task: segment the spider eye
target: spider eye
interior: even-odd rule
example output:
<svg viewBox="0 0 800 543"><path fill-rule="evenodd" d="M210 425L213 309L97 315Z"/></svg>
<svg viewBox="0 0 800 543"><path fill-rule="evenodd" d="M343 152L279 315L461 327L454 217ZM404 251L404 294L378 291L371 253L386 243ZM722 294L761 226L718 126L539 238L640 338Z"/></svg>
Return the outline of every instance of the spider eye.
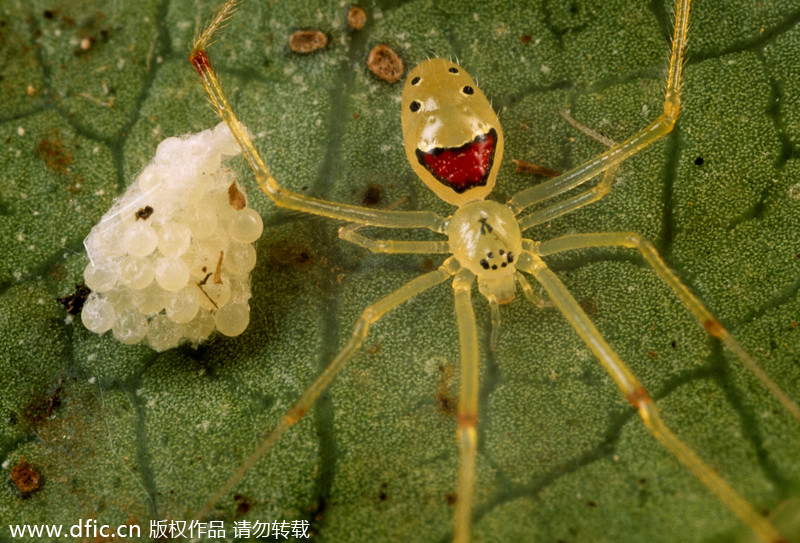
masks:
<svg viewBox="0 0 800 543"><path fill-rule="evenodd" d="M411 84L413 85L417 85L420 81L420 77L418 75L411 80Z"/></svg>
<svg viewBox="0 0 800 543"><path fill-rule="evenodd" d="M409 106L409 108L412 112L416 112L419 110L421 106L420 102L416 101L412 101Z"/></svg>
<svg viewBox="0 0 800 543"><path fill-rule="evenodd" d="M448 71L453 74L455 74L459 73L459 71L458 69L454 67L450 67Z"/></svg>
<svg viewBox="0 0 800 543"><path fill-rule="evenodd" d="M470 95L474 94L474 89L470 86L465 86L462 88L462 92L466 95Z"/></svg>

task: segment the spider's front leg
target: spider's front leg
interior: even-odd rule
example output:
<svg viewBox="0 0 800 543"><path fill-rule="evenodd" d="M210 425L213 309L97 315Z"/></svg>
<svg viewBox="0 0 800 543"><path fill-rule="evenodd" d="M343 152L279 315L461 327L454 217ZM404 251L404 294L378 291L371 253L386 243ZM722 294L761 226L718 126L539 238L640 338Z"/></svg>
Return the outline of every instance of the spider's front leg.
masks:
<svg viewBox="0 0 800 543"><path fill-rule="evenodd" d="M556 178L518 192L506 203L517 215L528 207L563 193L588 181L602 172L617 167L625 160L670 132L676 122L680 109L680 95L681 77L684 60L684 50L686 46L690 0L679 0L677 6L671 56L663 111L657 119L631 137L601 154Z"/></svg>
<svg viewBox="0 0 800 543"><path fill-rule="evenodd" d="M423 228L442 233L446 224L444 219L433 212L423 211L401 211L379 210L326 201L297 194L280 186L270 173L267 167L255 149L245 129L234 113L210 64L206 51L214 35L232 15L238 4L238 0L228 0L195 43L190 56L190 61L202 79L209 95L220 116L226 123L242 149L242 153L253 171L262 190L279 206L294 210L365 225L393 228Z"/></svg>

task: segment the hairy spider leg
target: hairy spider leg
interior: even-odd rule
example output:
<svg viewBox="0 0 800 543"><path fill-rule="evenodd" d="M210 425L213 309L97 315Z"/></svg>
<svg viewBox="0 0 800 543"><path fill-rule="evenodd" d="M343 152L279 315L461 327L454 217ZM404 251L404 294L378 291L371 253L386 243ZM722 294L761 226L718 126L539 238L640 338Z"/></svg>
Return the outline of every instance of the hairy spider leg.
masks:
<svg viewBox="0 0 800 543"><path fill-rule="evenodd" d="M426 211L397 211L374 209L316 199L295 193L278 185L254 147L246 131L234 113L222 90L215 73L210 65L205 49L211 41L214 34L230 18L238 4L238 0L228 0L216 15L195 44L190 55L190 61L202 79L209 95L220 116L226 123L242 149L242 153L254 172L260 187L278 206L294 210L365 225L392 228L423 228L442 233L446 226L446 221L434 212Z"/></svg>
<svg viewBox="0 0 800 543"><path fill-rule="evenodd" d="M603 233L572 234L539 243L536 252L542 256L571 250L602 247L624 247L638 250L645 261L673 291L706 331L723 343L782 405L794 418L800 421L800 407L767 374L743 347L734 338L666 264L651 243L634 232L609 232Z"/></svg>
<svg viewBox="0 0 800 543"><path fill-rule="evenodd" d="M216 503L236 485L253 465L266 453L285 431L299 421L350 359L363 342L371 325L377 322L382 316L403 303L434 286L442 283L458 271L459 265L454 257L449 257L439 268L411 280L388 295L365 308L355 325L349 341L328 366L308 388L272 431L264 437L259 446L244 460L230 477L194 516L194 520L200 520L208 514Z"/></svg>
<svg viewBox="0 0 800 543"><path fill-rule="evenodd" d="M545 289L554 303L601 363L630 403L635 407L649 432L675 456L708 488L757 534L766 543L781 543L786 541L765 517L759 513L726 482L698 457L696 453L671 432L662 420L657 407L644 388L606 341L555 273L546 266L537 253L526 248L520 256L517 268L531 274ZM527 247L532 247L535 243L527 239Z"/></svg>
<svg viewBox="0 0 800 543"><path fill-rule="evenodd" d="M514 195L507 203L514 213L518 214L528 207L569 190L590 180L600 173L618 165L626 159L665 135L671 131L677 119L680 109L680 93L681 79L687 35L690 0L679 0L676 12L674 32L665 100L664 109L657 119L628 139L560 176L523 190Z"/></svg>

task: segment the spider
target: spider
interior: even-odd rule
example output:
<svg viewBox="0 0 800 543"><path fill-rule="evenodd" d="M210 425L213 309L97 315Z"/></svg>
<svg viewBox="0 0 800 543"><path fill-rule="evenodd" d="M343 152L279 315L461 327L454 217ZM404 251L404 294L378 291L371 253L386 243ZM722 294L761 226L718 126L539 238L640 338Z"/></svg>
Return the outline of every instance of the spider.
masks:
<svg viewBox="0 0 800 543"><path fill-rule="evenodd" d="M214 35L235 10L238 0L228 0L193 46L190 61L200 75L216 109L234 134L262 190L280 207L369 227L431 230L447 239L418 241L369 238L350 226L339 228L340 238L377 253L450 254L438 268L414 279L366 308L356 323L349 342L223 486L208 501L196 517L204 517L289 428L299 421L362 345L371 326L390 311L431 288L450 281L453 289L461 359L457 420L458 466L453 541L470 542L476 473L479 378L478 330L471 296L474 285L489 304L493 327L492 344L496 343L500 322L500 306L512 302L518 290L535 305L545 305L534 293L528 277L535 279L603 366L628 402L636 409L648 431L766 543L784 541L779 532L667 426L646 390L621 360L545 260L552 254L602 247L635 249L711 336L721 340L795 418L800 419L800 410L669 268L651 244L636 233L624 232L570 234L543 241L524 238L524 232L602 199L610 190L619 164L671 131L680 111L681 74L687 37L690 0L678 0L663 112L645 128L592 159L552 179L520 191L503 204L487 199L495 186L504 148L503 130L489 102L464 68L453 62L435 58L422 62L408 74L402 96L402 124L405 152L415 173L438 197L457 208L450 217L442 217L433 212L380 210L320 200L286 190L273 178L227 100L205 52ZM564 198L555 199L599 176L603 176L597 185ZM526 214L531 206L541 206Z"/></svg>

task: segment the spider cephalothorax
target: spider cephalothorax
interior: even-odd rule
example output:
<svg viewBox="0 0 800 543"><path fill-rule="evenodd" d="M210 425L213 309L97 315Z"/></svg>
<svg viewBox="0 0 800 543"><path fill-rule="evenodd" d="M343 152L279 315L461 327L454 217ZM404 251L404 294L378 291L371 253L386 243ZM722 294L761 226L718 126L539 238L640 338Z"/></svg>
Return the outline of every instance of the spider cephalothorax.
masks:
<svg viewBox="0 0 800 543"><path fill-rule="evenodd" d="M480 200L462 205L450 219L447 230L449 247L461 266L468 269L478 277L479 290L486 297L494 297L498 303L504 304L514 299L516 286L515 273L515 256L522 252L522 237L518 222L507 206L493 201Z"/></svg>

